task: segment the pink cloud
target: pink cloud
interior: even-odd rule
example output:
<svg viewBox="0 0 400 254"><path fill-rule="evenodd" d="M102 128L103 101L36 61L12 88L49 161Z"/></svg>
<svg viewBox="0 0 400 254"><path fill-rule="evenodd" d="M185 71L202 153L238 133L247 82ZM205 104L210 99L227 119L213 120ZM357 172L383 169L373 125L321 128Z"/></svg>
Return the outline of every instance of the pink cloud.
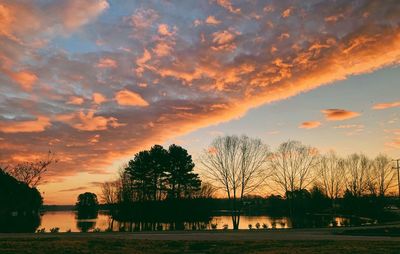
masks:
<svg viewBox="0 0 400 254"><path fill-rule="evenodd" d="M373 106L372 108L376 110L388 109L389 108L400 107L400 101L396 101L396 102L383 103L379 103L374 105Z"/></svg>

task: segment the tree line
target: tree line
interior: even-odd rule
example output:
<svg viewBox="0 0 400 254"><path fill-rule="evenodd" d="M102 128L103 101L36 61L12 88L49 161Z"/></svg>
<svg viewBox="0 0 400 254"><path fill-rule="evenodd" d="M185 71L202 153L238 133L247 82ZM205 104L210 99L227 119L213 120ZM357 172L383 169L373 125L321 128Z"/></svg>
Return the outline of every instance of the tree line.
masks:
<svg viewBox="0 0 400 254"><path fill-rule="evenodd" d="M345 197L353 201L365 196L384 197L395 184L395 172L392 167L392 161L388 156L381 154L372 160L363 154L352 154L345 158L340 157L334 153L320 154L316 148L305 145L298 141L288 141L283 143L274 151L270 151L267 145L259 139L245 136L227 136L216 138L200 158L201 169L205 171L205 176L211 178L212 182L223 190L231 203L231 212L234 229L238 228L244 197L255 191L267 193L267 191L282 194L289 204L290 215L293 216L296 211L296 200L302 199L309 194L312 189L317 195L321 194L331 200L331 207L335 207L335 200Z"/></svg>
<svg viewBox="0 0 400 254"><path fill-rule="evenodd" d="M142 207L142 214L156 213L168 213L167 210L176 209L188 199L210 198L214 197L217 190L228 198L234 229L238 228L244 200L250 195L254 194L265 195L273 193L278 194L283 198L288 206L289 215L293 216L301 211L308 211L303 205L310 203L309 207L322 207L327 205L332 209L336 208L338 199L346 197L346 200L356 200L362 197L385 197L395 184L395 172L392 168L391 160L388 156L381 154L372 159L363 154L353 154L343 158L332 152L321 154L316 148L305 145L298 141L288 141L281 144L276 150L271 150L261 139L235 135L216 138L202 153L198 160L197 172L202 172L203 182L194 170L195 166L192 158L184 148L173 144L167 149L155 144L151 149L138 152L120 171L120 176L117 181L107 182L102 185L102 198L104 202L114 209L121 210L134 207ZM164 209L160 206L148 207L149 202L161 202L179 200ZM184 210L194 212L185 206ZM139 205L147 201L147 206ZM114 203L119 205L117 209ZM128 213L132 214L132 208Z"/></svg>

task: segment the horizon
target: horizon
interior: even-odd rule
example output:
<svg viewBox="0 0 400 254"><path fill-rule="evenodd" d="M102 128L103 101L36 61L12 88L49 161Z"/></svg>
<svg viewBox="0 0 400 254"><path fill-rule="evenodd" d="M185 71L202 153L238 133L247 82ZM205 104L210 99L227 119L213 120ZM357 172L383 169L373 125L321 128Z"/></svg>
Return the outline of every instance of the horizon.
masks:
<svg viewBox="0 0 400 254"><path fill-rule="evenodd" d="M173 1L115 2L103 0L90 0L83 2L68 0L56 1L4 1L0 6L0 150L0 166L41 159L50 149L60 162L51 166L38 188L43 195L45 205L73 205L81 192L92 191L99 195L99 184L116 178L120 167L140 151L157 144L164 145L177 144L188 150L195 162L203 149L207 148L215 137L227 135L245 135L263 140L273 152L279 144L288 140L296 140L316 148L322 153L333 151L342 156L361 152L372 158L383 152L394 159L400 158L400 16L395 12L399 9L395 2L381 4L367 0L354 2L336 1L328 5L320 1L288 3L279 0L246 2L222 0L212 1Z"/></svg>

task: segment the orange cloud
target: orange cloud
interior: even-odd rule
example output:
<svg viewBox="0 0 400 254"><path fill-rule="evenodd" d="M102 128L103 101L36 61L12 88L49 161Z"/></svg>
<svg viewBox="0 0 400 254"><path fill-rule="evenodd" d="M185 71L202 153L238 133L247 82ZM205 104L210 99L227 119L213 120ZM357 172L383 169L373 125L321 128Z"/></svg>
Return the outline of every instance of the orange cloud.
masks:
<svg viewBox="0 0 400 254"><path fill-rule="evenodd" d="M72 96L67 103L67 104L78 105L82 105L84 103L84 99L80 97L74 96Z"/></svg>
<svg viewBox="0 0 400 254"><path fill-rule="evenodd" d="M101 104L107 100L105 96L100 93L93 93L93 102L96 104Z"/></svg>
<svg viewBox="0 0 400 254"><path fill-rule="evenodd" d="M360 114L361 113L346 110L342 109L327 109L321 111L325 116L325 118L329 121L339 121L354 118L359 116Z"/></svg>
<svg viewBox="0 0 400 254"><path fill-rule="evenodd" d="M213 25L217 25L221 23L222 22L214 17L216 16L208 16L206 20L204 21L208 24Z"/></svg>
<svg viewBox="0 0 400 254"><path fill-rule="evenodd" d="M134 92L127 90L122 90L118 92L117 93L115 97L116 100L119 105L128 106L137 106L144 107L149 105L149 103L145 100L138 94Z"/></svg>
<svg viewBox="0 0 400 254"><path fill-rule="evenodd" d="M162 41L158 43L157 43L153 51L156 55L160 57L169 55L171 52L172 51L172 47L167 43L163 41Z"/></svg>
<svg viewBox="0 0 400 254"><path fill-rule="evenodd" d="M166 24L160 24L158 27L158 32L160 35L167 36L172 36L173 34L174 33L169 30L169 26Z"/></svg>
<svg viewBox="0 0 400 254"><path fill-rule="evenodd" d="M31 90L33 85L37 82L38 78L33 72L27 71L20 71L18 72L11 72L10 75L13 80L20 85L23 89L27 91Z"/></svg>
<svg viewBox="0 0 400 254"><path fill-rule="evenodd" d="M38 116L36 120L26 121L0 121L0 132L9 133L23 133L36 132L40 132L45 131L45 129L51 126L50 120L48 117L42 116Z"/></svg>
<svg viewBox="0 0 400 254"><path fill-rule="evenodd" d="M74 128L78 130L85 131L92 131L107 130L109 126L115 128L125 126L125 124L118 123L118 121L116 118L112 117L95 116L93 110L91 110L86 114L82 111L75 113L60 115L56 117L56 121L60 121L68 124Z"/></svg>
<svg viewBox="0 0 400 254"><path fill-rule="evenodd" d="M116 61L112 59L108 58L101 58L97 65L96 66L100 68L116 68L118 66Z"/></svg>
<svg viewBox="0 0 400 254"><path fill-rule="evenodd" d="M396 102L385 103L381 103L375 104L372 108L376 110L380 110L389 108L400 107L400 101L396 101Z"/></svg>
<svg viewBox="0 0 400 254"><path fill-rule="evenodd" d="M281 16L284 18L286 18L290 16L291 14L292 8L288 8L283 11Z"/></svg>
<svg viewBox="0 0 400 254"><path fill-rule="evenodd" d="M216 0L217 4L224 8L230 12L237 14L238 14L242 11L240 10L242 9L238 8L233 7L233 6L230 0Z"/></svg>
<svg viewBox="0 0 400 254"><path fill-rule="evenodd" d="M298 127L300 128L309 129L313 129L321 126L321 122L317 121L308 121L301 123L302 124Z"/></svg>
<svg viewBox="0 0 400 254"><path fill-rule="evenodd" d="M213 40L214 46L212 46L212 49L217 50L234 50L236 47L234 43L233 42L235 38L235 34L227 30L223 30L225 31L221 31L213 33Z"/></svg>

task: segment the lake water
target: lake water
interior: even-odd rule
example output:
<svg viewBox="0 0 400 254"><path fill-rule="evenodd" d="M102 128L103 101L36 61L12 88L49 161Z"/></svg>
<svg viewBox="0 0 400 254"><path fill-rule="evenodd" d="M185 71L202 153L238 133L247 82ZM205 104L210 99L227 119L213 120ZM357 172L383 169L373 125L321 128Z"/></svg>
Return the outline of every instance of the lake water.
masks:
<svg viewBox="0 0 400 254"><path fill-rule="evenodd" d="M104 231L112 227L113 231L159 230L171 230L171 224L163 223L138 223L134 224L115 221L113 222L110 216L104 211L100 211L96 219L77 220L75 211L56 211L54 212L46 212L42 215L39 229L45 228L46 232L50 231L50 229L58 227L61 232L69 231L73 232L92 231L96 229ZM257 223L259 223L260 228L266 227L270 229L273 228L293 228L292 223L290 219L286 217L254 216L249 216L241 215L239 229L249 229L250 223L255 230ZM213 216L209 222L182 223L180 228L186 230L199 229L212 230L215 225L217 229L223 229L226 224L228 229L232 229L232 221L230 216ZM348 219L340 217L334 217L334 218L327 216L326 218L320 219L316 222L313 220L307 222L306 227L327 227L332 226L332 222L334 219L336 226L350 225Z"/></svg>

